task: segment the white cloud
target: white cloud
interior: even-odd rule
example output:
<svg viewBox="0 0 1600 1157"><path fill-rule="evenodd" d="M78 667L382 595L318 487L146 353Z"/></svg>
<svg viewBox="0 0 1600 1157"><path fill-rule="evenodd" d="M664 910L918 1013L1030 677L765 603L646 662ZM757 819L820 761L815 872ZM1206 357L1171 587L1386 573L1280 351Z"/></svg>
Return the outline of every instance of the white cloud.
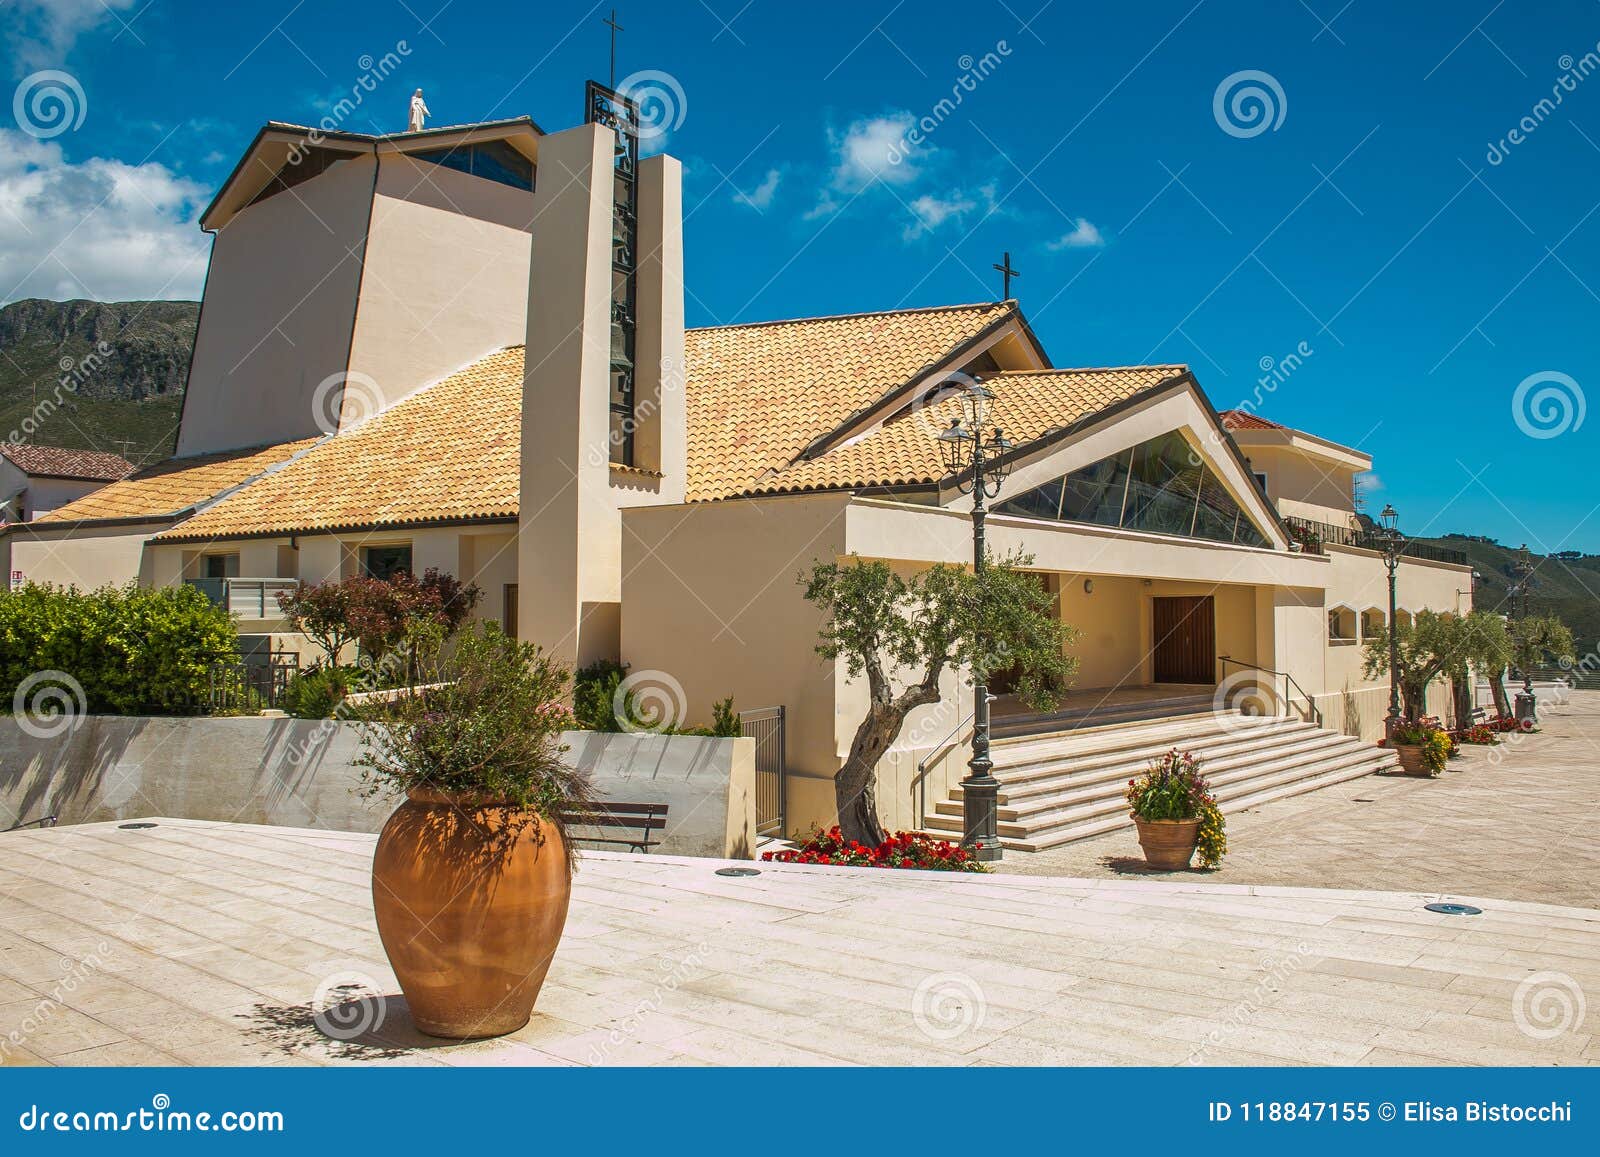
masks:
<svg viewBox="0 0 1600 1157"><path fill-rule="evenodd" d="M922 165L934 152L931 148L911 146L906 137L915 125L913 114L904 111L853 121L843 135L829 133L837 156L832 185L839 192L857 192L878 181L893 185L910 185L922 174Z"/></svg>
<svg viewBox="0 0 1600 1157"><path fill-rule="evenodd" d="M37 69L62 63L80 35L103 22L125 23L127 19L118 14L133 8L135 0L15 0L4 7L0 21L6 26L13 55L16 75L20 76Z"/></svg>
<svg viewBox="0 0 1600 1157"><path fill-rule="evenodd" d="M771 206L780 183L782 175L779 169L773 168L768 170L762 181L754 188L748 191L736 191L733 199L737 203L761 212Z"/></svg>
<svg viewBox="0 0 1600 1157"><path fill-rule="evenodd" d="M957 188L944 195L924 194L908 202L914 219L903 231L903 239L911 241L935 231L947 223L961 224L974 212L980 210L985 217L996 210L996 186L991 182L971 192Z"/></svg>
<svg viewBox="0 0 1600 1157"><path fill-rule="evenodd" d="M1086 218L1078 217L1074 223L1075 228L1056 241L1047 244L1047 248L1054 250L1077 248L1101 248L1107 243L1098 228Z"/></svg>
<svg viewBox="0 0 1600 1157"><path fill-rule="evenodd" d="M155 162L135 166L110 158L91 158L75 163L65 160L59 144L0 129L0 303L27 297L112 299L197 299L202 287L209 245L195 222L204 201L208 190Z"/></svg>

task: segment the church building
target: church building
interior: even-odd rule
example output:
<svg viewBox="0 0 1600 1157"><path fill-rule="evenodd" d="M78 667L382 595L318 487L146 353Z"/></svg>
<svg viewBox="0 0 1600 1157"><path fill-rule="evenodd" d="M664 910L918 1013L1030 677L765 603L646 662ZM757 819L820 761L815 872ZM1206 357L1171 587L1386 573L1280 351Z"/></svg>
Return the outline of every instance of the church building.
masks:
<svg viewBox="0 0 1600 1157"><path fill-rule="evenodd" d="M245 637L315 657L278 615L276 593L302 582L439 567L483 589L477 611L574 666L614 658L671 686L685 723L707 723L714 701L785 709L786 830L833 819L832 779L866 706L864 687L815 653L819 620L796 579L817 561L875 557L908 569L971 561L971 498L944 469L937 437L961 404L953 386L981 379L1009 442L1009 477L987 520L993 549L1028 553L1062 620L1078 628L1079 681L1058 714L1029 716L997 686L995 756L1007 845L1039 848L1123 821L1121 766L1169 739L1207 746L1223 802L1251 802L1373 770L1389 686L1362 673L1361 644L1387 615L1387 572L1352 498L1367 455L1243 410L1220 414L1188 366L1073 367L1071 350L1046 351L1013 300L685 329L681 162L666 154L641 158L628 102L591 84L587 123L549 134L527 117L374 136L272 122L261 128L199 222L214 242L175 456L6 530L14 580L78 585L195 583L238 614ZM918 711L880 768L879 803L890 826L958 830L971 692L954 672L943 703ZM1457 557L1415 549L1399 563L1402 609L1471 610L1471 572Z"/></svg>

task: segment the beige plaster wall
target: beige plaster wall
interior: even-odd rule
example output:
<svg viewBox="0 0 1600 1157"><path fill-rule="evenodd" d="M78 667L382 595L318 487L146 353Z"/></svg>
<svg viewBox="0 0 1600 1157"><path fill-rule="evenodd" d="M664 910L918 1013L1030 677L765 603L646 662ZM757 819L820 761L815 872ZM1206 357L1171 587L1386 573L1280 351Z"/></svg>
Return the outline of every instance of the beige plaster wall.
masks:
<svg viewBox="0 0 1600 1157"><path fill-rule="evenodd" d="M241 211L215 236L177 449L179 455L282 442L321 432L312 401L320 382L346 370L377 161L368 153L342 162L317 177Z"/></svg>
<svg viewBox="0 0 1600 1157"><path fill-rule="evenodd" d="M1242 449L1254 470L1268 475L1267 493L1282 513L1342 526L1348 526L1353 515L1352 486L1357 470L1307 455L1291 447L1262 445L1243 445Z"/></svg>
<svg viewBox="0 0 1600 1157"><path fill-rule="evenodd" d="M839 762L838 730L849 705L833 697L838 675L833 665L814 654L821 615L804 599L796 578L816 560L837 558L843 545L846 496L823 496L626 510L623 514L622 657L633 673L682 690L685 717L691 722L708 721L713 702L732 694L739 709L786 705L791 813L802 822L833 815L833 777Z"/></svg>
<svg viewBox="0 0 1600 1157"><path fill-rule="evenodd" d="M148 585L154 572L146 558L144 544L147 538L165 528L166 523L145 523L126 526L96 527L92 533L64 526L59 528L31 527L9 532L12 570L21 571L24 582L70 586L85 590L137 580Z"/></svg>
<svg viewBox="0 0 1600 1157"><path fill-rule="evenodd" d="M381 153L349 368L358 377L344 398L341 428L356 424L378 410L494 351L523 342L525 334L534 193L392 152Z"/></svg>

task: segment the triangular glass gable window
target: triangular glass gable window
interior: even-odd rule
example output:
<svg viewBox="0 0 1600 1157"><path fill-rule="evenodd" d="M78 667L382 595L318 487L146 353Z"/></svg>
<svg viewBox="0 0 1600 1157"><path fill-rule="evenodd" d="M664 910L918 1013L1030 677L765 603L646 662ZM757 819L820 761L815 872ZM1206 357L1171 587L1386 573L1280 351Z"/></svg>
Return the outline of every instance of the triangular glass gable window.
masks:
<svg viewBox="0 0 1600 1157"><path fill-rule="evenodd" d="M1181 434L1171 431L998 504L996 512L1046 519L1094 524L1260 547L1270 546L1268 539L1241 509L1214 472Z"/></svg>

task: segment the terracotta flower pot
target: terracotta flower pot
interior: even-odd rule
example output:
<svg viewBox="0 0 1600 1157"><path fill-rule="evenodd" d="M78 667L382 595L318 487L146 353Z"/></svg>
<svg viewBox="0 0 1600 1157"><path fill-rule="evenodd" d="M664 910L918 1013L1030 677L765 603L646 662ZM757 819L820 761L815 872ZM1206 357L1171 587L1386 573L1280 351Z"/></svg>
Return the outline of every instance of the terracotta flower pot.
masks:
<svg viewBox="0 0 1600 1157"><path fill-rule="evenodd" d="M1422 745L1396 743L1392 747L1399 759L1401 773L1410 776L1433 778L1436 774L1427 767L1424 761Z"/></svg>
<svg viewBox="0 0 1600 1157"><path fill-rule="evenodd" d="M1200 819L1178 820L1146 820L1132 813L1141 847L1150 866L1160 870L1183 870L1189 868L1197 843Z"/></svg>
<svg viewBox="0 0 1600 1157"><path fill-rule="evenodd" d="M375 914L381 939L418 1028L431 1035L460 1039L491 1037L514 1031L527 1023L565 925L571 889L565 847L555 826L530 813L481 799L414 788L386 823L378 839L372 871Z"/></svg>

